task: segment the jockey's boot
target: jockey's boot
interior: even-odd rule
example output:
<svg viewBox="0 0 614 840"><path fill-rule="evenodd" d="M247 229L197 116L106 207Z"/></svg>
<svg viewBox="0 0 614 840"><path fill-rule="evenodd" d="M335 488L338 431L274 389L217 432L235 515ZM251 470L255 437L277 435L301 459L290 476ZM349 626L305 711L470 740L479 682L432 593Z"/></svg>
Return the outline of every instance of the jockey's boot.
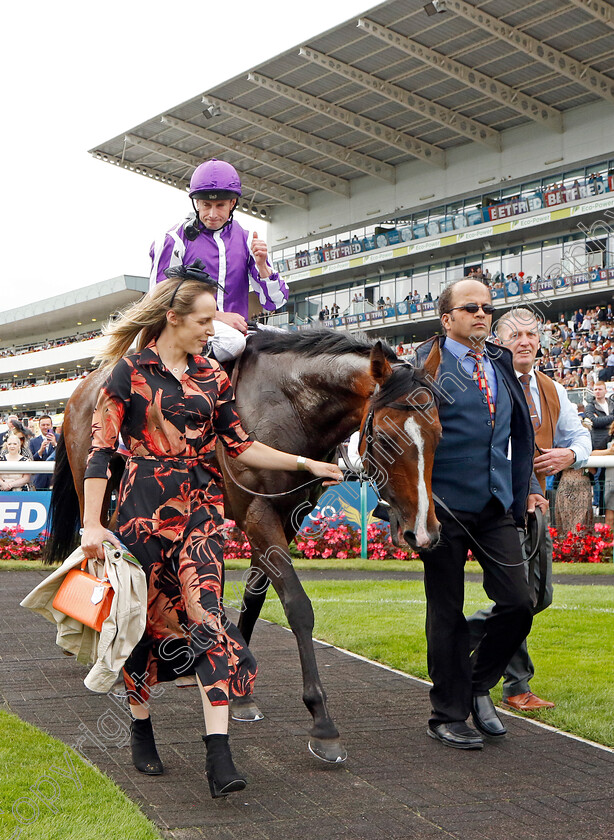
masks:
<svg viewBox="0 0 614 840"><path fill-rule="evenodd" d="M161 775L165 770L157 751L150 717L143 719L132 719L130 727L130 741L133 763L137 770L148 775Z"/></svg>
<svg viewBox="0 0 614 840"><path fill-rule="evenodd" d="M237 770L233 762L229 746L228 735L214 734L202 737L207 749L206 772L212 798L224 797L230 793L242 790L246 787L247 781Z"/></svg>

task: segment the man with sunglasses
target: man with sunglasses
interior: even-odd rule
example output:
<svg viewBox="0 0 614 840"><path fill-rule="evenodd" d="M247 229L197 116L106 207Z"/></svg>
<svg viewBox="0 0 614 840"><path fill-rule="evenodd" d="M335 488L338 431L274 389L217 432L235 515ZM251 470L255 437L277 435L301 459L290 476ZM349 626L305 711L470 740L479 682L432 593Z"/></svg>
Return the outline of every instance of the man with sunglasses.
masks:
<svg viewBox="0 0 614 840"><path fill-rule="evenodd" d="M423 561L427 609L426 627L428 668L433 684L430 694L432 709L427 735L452 748L477 750L483 748L484 736L497 740L507 732L495 710L489 691L497 684L511 657L531 628L532 607L517 528L524 523L532 473L534 434L527 403L513 368L511 352L488 342L494 309L488 287L478 281L465 278L446 287L439 297L439 313L445 336L436 336L417 348L417 363L423 364L435 340L440 343L441 362L436 381L430 383L439 400L439 416L443 432L433 463L432 484L437 516L442 527L440 542L432 549L419 552ZM464 569L469 549L483 568L484 588L494 603L492 615L484 622L484 638L471 658L469 628L463 613L464 595ZM477 731L465 723L471 714Z"/></svg>
<svg viewBox="0 0 614 840"><path fill-rule="evenodd" d="M545 478L570 467L581 469L592 452L591 434L582 424L575 405L571 402L563 386L533 368L540 344L540 321L529 308L516 308L505 313L495 326L498 341L512 352L514 370L523 387L535 431L536 449L534 461L535 474L532 483L529 507L539 506L546 518L549 506L545 494ZM544 708L553 708L555 704L536 696L530 689L529 682L535 674L525 638L510 660L504 674L502 706L519 711L533 711ZM552 544L547 519L544 537L544 564L528 577L535 586L535 614L547 608L552 603ZM479 645L486 622L492 613L492 607L478 611L468 619L472 648Z"/></svg>

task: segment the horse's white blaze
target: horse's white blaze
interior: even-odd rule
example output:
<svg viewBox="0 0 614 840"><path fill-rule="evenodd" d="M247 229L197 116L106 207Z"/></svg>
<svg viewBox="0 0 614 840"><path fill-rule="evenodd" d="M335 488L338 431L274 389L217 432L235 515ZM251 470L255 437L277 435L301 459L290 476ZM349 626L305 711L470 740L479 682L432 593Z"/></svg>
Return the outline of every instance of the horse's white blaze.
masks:
<svg viewBox="0 0 614 840"><path fill-rule="evenodd" d="M417 470L418 472L418 503L415 524L413 529L418 546L428 546L430 542L427 529L427 519L429 506L429 502L424 473L424 442L420 428L418 424L413 418L409 417L405 422L404 427L406 433L416 447L418 458Z"/></svg>

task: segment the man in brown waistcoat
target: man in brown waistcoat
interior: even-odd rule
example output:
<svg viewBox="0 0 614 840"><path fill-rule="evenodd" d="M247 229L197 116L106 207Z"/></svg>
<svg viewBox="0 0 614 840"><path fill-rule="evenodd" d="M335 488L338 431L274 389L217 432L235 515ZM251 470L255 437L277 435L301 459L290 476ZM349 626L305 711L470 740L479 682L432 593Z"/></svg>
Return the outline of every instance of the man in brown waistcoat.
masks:
<svg viewBox="0 0 614 840"><path fill-rule="evenodd" d="M497 334L499 342L512 351L514 369L523 388L535 431L536 453L534 461L534 473L527 510L532 512L538 505L547 519L548 503L545 497L545 481L547 477L570 467L577 469L583 467L591 453L592 447L590 433L582 425L575 405L570 401L564 388L533 367L540 344L540 324L535 314L528 308L518 308L508 311L497 323ZM529 682L534 674L534 667L529 655L525 639L508 664L504 677L502 706L520 711L531 711L541 708L551 708L555 705L538 697L530 691ZM546 580L541 601L536 604L535 613L548 607L552 601L552 540L546 526ZM484 631L484 622L491 612L491 607L477 612L468 619L472 649L477 648ZM540 580L538 570L536 576L536 603Z"/></svg>

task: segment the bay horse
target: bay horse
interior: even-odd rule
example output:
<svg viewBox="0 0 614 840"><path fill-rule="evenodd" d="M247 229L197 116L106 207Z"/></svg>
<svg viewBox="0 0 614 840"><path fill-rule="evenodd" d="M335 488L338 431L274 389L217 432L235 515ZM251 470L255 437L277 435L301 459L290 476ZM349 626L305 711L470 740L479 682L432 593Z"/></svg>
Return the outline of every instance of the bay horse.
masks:
<svg viewBox="0 0 614 840"><path fill-rule="evenodd" d="M311 330L298 333L261 331L249 339L235 379L236 403L244 428L258 440L285 451L320 460L333 460L337 447L355 431L361 429L359 449L365 470L388 506L393 544L428 548L440 538L431 493L431 474L434 453L442 431L431 387L440 363L440 350L436 341L422 370L400 361L388 345L326 330ZM326 762L339 763L347 756L329 712L316 663L312 637L315 613L292 564L288 546L323 491L320 480L309 480L309 474L251 469L225 456L219 443L216 455L223 473L226 517L234 519L251 544L251 562L238 625L248 645L270 582L275 588L297 642L303 677L303 700L313 718L309 746L312 753ZM83 507L83 480L90 438L91 419L97 395L109 371L95 370L77 388L66 405L62 437L57 450L51 507L51 531L48 547L48 562L65 558L73 546ZM250 697L242 702L232 701L232 716L246 721L261 716ZM107 494L118 485L125 462L116 455Z"/></svg>

